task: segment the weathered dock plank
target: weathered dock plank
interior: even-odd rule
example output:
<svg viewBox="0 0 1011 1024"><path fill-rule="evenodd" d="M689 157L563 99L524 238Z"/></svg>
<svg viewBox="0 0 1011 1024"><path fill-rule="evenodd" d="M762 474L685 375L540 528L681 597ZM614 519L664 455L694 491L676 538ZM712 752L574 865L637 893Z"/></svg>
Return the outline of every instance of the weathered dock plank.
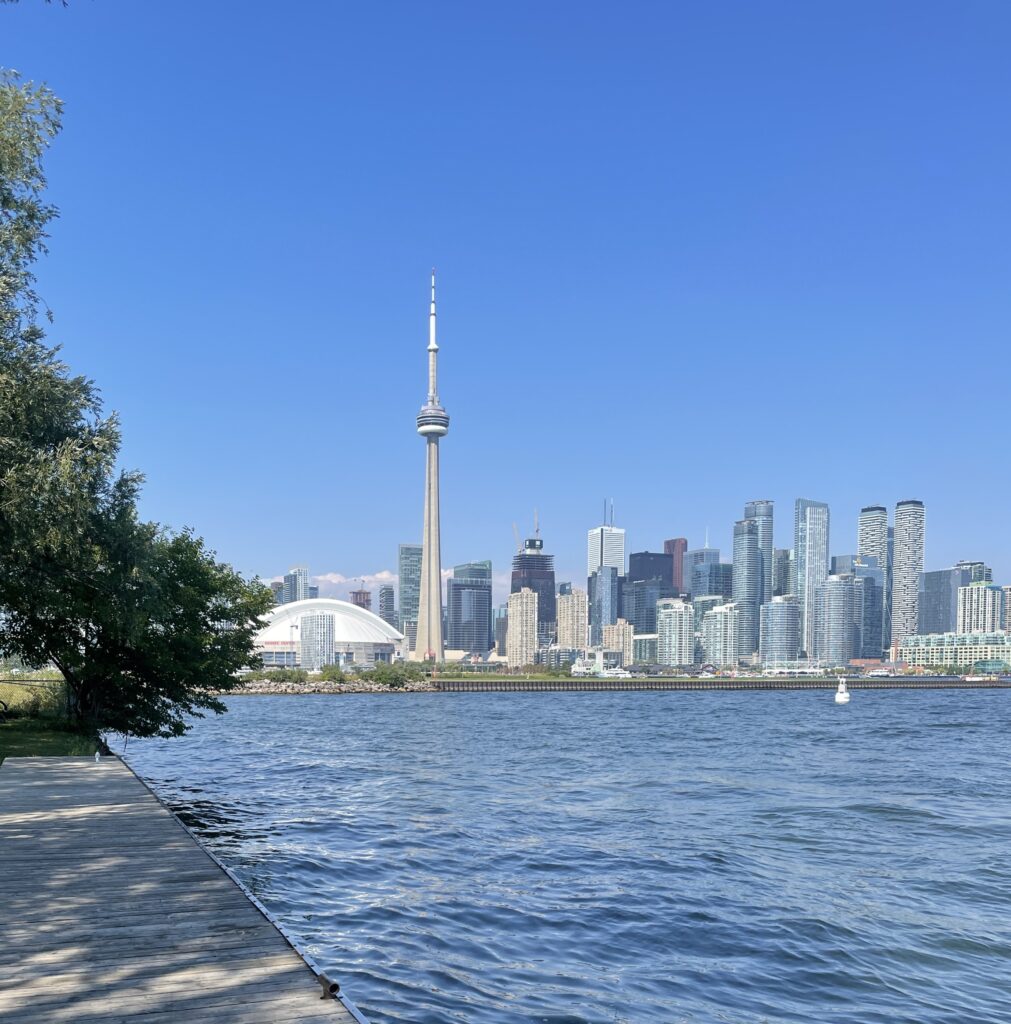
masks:
<svg viewBox="0 0 1011 1024"><path fill-rule="evenodd" d="M7 758L0 769L0 1019L11 1024L167 1024L173 1020L201 1024L351 1024L363 1020L354 1008L322 995L314 971L234 881L121 761L111 758Z"/></svg>

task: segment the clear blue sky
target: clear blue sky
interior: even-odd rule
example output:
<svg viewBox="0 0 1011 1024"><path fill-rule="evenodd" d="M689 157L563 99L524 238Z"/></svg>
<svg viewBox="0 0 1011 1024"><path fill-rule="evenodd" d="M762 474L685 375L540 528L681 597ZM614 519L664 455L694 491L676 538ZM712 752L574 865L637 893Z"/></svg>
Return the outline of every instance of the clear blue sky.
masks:
<svg viewBox="0 0 1011 1024"><path fill-rule="evenodd" d="M514 520L528 531L535 505L562 578L583 576L586 528L599 523L602 498L613 497L632 550L655 549L670 535L729 548L732 524L749 498L775 499L777 545L792 543L792 502L798 495L831 502L833 552L853 550L858 507L916 496L927 503L927 568L968 557L989 559L1002 583L1011 581L1007 389L1011 364L1011 7L1008 3L317 3L72 1L70 8L26 0L0 10L3 62L50 84L66 101L65 131L49 158L52 198L63 210L40 281L70 362L99 381L108 405L123 416L125 464L146 471L145 515L174 526L191 525L240 570L270 576L297 562L347 576L394 570L397 542L420 539L424 446L412 423L424 395L428 268L440 268L441 393L453 420L442 459L444 564L486 557L507 570Z"/></svg>

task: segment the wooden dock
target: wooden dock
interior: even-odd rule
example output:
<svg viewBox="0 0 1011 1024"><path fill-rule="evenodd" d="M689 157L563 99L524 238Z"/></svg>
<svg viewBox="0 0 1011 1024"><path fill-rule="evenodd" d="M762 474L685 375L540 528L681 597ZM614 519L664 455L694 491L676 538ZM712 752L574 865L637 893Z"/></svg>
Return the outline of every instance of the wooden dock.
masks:
<svg viewBox="0 0 1011 1024"><path fill-rule="evenodd" d="M0 767L0 1020L7 1024L263 1024L365 1024L354 1004L326 996L314 970L243 890L119 759L67 758L8 758Z"/></svg>

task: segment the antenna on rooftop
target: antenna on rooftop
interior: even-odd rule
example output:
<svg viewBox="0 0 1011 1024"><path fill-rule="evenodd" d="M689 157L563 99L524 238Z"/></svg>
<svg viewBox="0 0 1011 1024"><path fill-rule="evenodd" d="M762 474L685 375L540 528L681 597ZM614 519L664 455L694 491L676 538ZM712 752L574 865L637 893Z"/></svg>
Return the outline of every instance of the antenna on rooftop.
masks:
<svg viewBox="0 0 1011 1024"><path fill-rule="evenodd" d="M539 538L539 523L538 512L536 508L534 510L534 534L536 538Z"/></svg>

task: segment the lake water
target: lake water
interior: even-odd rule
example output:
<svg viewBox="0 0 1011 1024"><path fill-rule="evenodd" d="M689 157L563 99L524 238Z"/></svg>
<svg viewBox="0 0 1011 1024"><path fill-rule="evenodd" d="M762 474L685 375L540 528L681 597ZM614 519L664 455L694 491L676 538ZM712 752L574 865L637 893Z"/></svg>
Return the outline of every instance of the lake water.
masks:
<svg viewBox="0 0 1011 1024"><path fill-rule="evenodd" d="M834 706L830 690L797 692L469 694L231 698L228 715L199 722L185 739L130 742L126 757L344 987L374 1023L627 1022L631 1024L801 1022L956 1024L1011 1021L1011 691L857 691L848 706Z"/></svg>

